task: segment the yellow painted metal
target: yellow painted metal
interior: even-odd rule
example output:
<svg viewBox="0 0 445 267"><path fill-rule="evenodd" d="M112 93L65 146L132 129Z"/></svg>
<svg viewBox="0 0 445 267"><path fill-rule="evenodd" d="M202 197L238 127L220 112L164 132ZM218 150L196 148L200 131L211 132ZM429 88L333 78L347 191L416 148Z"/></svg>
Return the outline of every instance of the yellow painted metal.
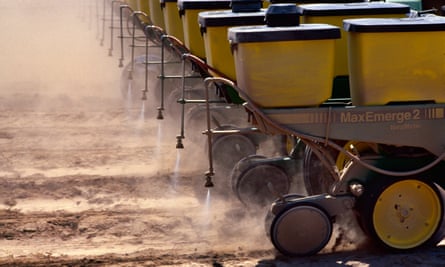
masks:
<svg viewBox="0 0 445 267"><path fill-rule="evenodd" d="M163 29L165 29L165 24L164 15L161 9L160 1L158 0L142 0L148 2L150 18L153 24L162 28Z"/></svg>
<svg viewBox="0 0 445 267"><path fill-rule="evenodd" d="M179 12L177 4L177 1L165 1L163 4L162 10L164 17L165 29L168 34L173 36L177 38L181 41L184 42L184 34L182 22Z"/></svg>
<svg viewBox="0 0 445 267"><path fill-rule="evenodd" d="M335 76L343 76L349 74L348 62L347 39L347 35L343 28L343 19L363 18L363 15L344 15L342 16L302 16L302 23L324 23L337 26L341 28L341 32L342 38L338 39L336 43L335 56ZM371 17L376 18L380 17L384 18L393 17L404 17L406 14L388 14L384 15L366 15L366 17Z"/></svg>
<svg viewBox="0 0 445 267"><path fill-rule="evenodd" d="M327 100L331 95L334 70L334 59L335 39L323 39L321 40L307 40L267 42L253 42L239 43L235 46L234 53L237 82L239 87L258 105L262 107L284 107L307 106L316 106Z"/></svg>
<svg viewBox="0 0 445 267"><path fill-rule="evenodd" d="M191 53L205 60L205 49L204 42L199 23L198 22L199 14L200 12L216 10L229 10L230 8L231 1L227 0L178 0L178 6L182 22L184 35L184 42L185 46L189 49Z"/></svg>
<svg viewBox="0 0 445 267"><path fill-rule="evenodd" d="M148 0L137 0L137 2L138 10L143 12L147 14L149 14L149 9Z"/></svg>
<svg viewBox="0 0 445 267"><path fill-rule="evenodd" d="M363 3L349 3L327 4L315 4L301 5L302 9L306 8L315 12L308 12L301 17L301 23L324 23L340 27L342 39L337 40L335 54L335 76L344 76L349 74L347 51L347 35L343 28L343 20L347 19L362 18L399 18L406 17L406 12L400 12L400 6L392 12L386 10L399 4L376 2L367 2ZM326 7L331 8L333 14L329 15L323 14L326 10Z"/></svg>
<svg viewBox="0 0 445 267"><path fill-rule="evenodd" d="M129 6L133 11L137 11L138 9L138 0L126 0L126 1Z"/></svg>
<svg viewBox="0 0 445 267"><path fill-rule="evenodd" d="M204 41L200 31L200 28L198 22L198 14L206 9L186 9L181 17L182 21L184 36L184 43L191 53L201 58L205 58L206 54L205 53Z"/></svg>
<svg viewBox="0 0 445 267"><path fill-rule="evenodd" d="M148 17L144 17L140 16L139 18L143 20L145 23L149 23L150 22L149 17L151 20L150 15L148 3L148 0L137 0L137 10L140 11L144 12Z"/></svg>
<svg viewBox="0 0 445 267"><path fill-rule="evenodd" d="M373 213L373 223L375 231L380 240L390 247L398 249L409 249L418 247L428 240L435 232L438 227L442 217L442 206L440 198L434 190L427 184L418 180L410 179L397 182L391 185L382 192L375 205Z"/></svg>
<svg viewBox="0 0 445 267"><path fill-rule="evenodd" d="M439 103L445 103L445 92L443 88L445 81L445 37L445 31L438 31L422 32L349 32L349 52L351 97L354 105L383 105L390 102L405 101L435 101Z"/></svg>
<svg viewBox="0 0 445 267"><path fill-rule="evenodd" d="M205 33L203 33L204 46L205 50L205 57L208 64L219 71L224 74L230 79L235 81L236 79L235 65L232 53L231 53L229 41L227 39L227 31L228 27L207 27Z"/></svg>
<svg viewBox="0 0 445 267"><path fill-rule="evenodd" d="M222 73L232 80L236 82L236 73L234 60L229 41L227 37L228 35L228 29L233 26L222 25L217 26L209 26L205 27L205 31L203 34L206 60L208 64ZM201 15L212 14L216 15L221 14L222 19L225 13L228 17L238 18L240 26L243 26L243 21L245 21L244 25L249 25L247 16L254 17L252 16L260 17L264 17L264 12L233 13L229 10L225 11L213 11L201 13Z"/></svg>
<svg viewBox="0 0 445 267"><path fill-rule="evenodd" d="M374 144L364 142L352 141L348 141L343 147L346 151L350 152L356 156L358 156L358 157L364 152L375 150L378 148L372 146L374 146ZM341 170L349 164L352 160L349 156L347 156L344 152L340 151L337 157L336 161L336 165L339 171L340 170Z"/></svg>

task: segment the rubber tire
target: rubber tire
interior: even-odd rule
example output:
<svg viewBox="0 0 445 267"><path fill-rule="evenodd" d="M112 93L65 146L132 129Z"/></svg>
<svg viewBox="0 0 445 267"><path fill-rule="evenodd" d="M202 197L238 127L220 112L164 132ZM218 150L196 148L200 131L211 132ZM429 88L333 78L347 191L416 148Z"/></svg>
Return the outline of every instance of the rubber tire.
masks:
<svg viewBox="0 0 445 267"><path fill-rule="evenodd" d="M194 142L198 142L202 141L207 142L207 137L201 133L207 129L207 120L206 109L195 105L190 107L186 112L185 117L185 136ZM210 112L211 118L211 128L215 128L214 120L221 124L227 121L227 119L224 114L223 110L213 110ZM235 126L226 125L221 128L232 128ZM220 129L219 127L215 129ZM214 138L217 139L218 137Z"/></svg>
<svg viewBox="0 0 445 267"><path fill-rule="evenodd" d="M255 155L250 155L241 159L241 160L236 163L230 174L231 187L232 191L236 194L237 189L236 188L239 175L240 176L247 170L251 167L252 164L255 164L255 161L258 160L266 159L266 157L262 155L253 154Z"/></svg>
<svg viewBox="0 0 445 267"><path fill-rule="evenodd" d="M268 208L266 213L265 220L264 219L265 232L268 238L270 239L270 230L275 216L272 212L272 208ZM293 193L292 193L285 195L280 199L276 199L271 205L276 203L277 202L284 203L297 199L305 197L301 195Z"/></svg>
<svg viewBox="0 0 445 267"><path fill-rule="evenodd" d="M305 147L303 162L303 174L305 186L307 191L309 195L316 195L325 193L329 192L330 187L335 181L329 171L322 163L309 147Z"/></svg>
<svg viewBox="0 0 445 267"><path fill-rule="evenodd" d="M263 164L252 165L238 176L233 178L232 182L235 186L235 194L242 203L248 207L264 207L269 204L270 204L278 197L277 194L281 195L281 196L289 193L291 181L286 172L279 167L272 164ZM271 192L267 183L271 183L275 192Z"/></svg>
<svg viewBox="0 0 445 267"><path fill-rule="evenodd" d="M320 208L312 204L299 203L283 211L273 218L273 221L270 230L270 238L275 248L284 255L293 257L294 256L309 256L317 253L326 246L332 235L332 222L326 212Z"/></svg>
<svg viewBox="0 0 445 267"><path fill-rule="evenodd" d="M216 137L212 145L213 160L218 169L224 173L229 175L231 171L234 167L236 163L246 156L252 155L256 153L256 147L253 141L249 138L243 135L239 134L229 134L225 135L220 135Z"/></svg>

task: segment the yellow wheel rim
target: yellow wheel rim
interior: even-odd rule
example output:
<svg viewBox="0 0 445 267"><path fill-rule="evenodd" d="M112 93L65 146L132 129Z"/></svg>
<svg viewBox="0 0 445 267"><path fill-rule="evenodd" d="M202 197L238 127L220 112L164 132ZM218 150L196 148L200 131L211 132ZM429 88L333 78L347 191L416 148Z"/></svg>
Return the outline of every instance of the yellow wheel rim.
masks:
<svg viewBox="0 0 445 267"><path fill-rule="evenodd" d="M441 199L433 189L427 184L418 180L402 180L391 185L382 192L375 204L373 215L373 223L375 231L380 240L389 246L398 249L408 249L418 247L428 240L434 233L438 227L442 216L442 208Z"/></svg>
<svg viewBox="0 0 445 267"><path fill-rule="evenodd" d="M353 141L349 141L349 142L345 144L343 148L348 151L356 155L358 155L363 152L370 149L370 148L369 144L361 142ZM338 170L342 170L347 164L347 163L351 161L350 157L345 154L342 152L340 152L337 157L336 161L336 165L338 169Z"/></svg>
<svg viewBox="0 0 445 267"><path fill-rule="evenodd" d="M287 152L289 156L297 143L296 138L292 136L286 136L285 141L286 152Z"/></svg>

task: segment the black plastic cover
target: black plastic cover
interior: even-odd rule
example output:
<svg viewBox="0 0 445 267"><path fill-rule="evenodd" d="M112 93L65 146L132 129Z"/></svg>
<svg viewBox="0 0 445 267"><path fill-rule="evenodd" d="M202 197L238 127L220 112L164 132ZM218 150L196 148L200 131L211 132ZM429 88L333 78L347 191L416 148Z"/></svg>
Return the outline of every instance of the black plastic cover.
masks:
<svg viewBox="0 0 445 267"><path fill-rule="evenodd" d="M272 27L279 27L298 26L300 22L299 21L299 16L297 10L297 6L294 4L272 4L267 8L265 20L267 26Z"/></svg>
<svg viewBox="0 0 445 267"><path fill-rule="evenodd" d="M339 39L341 36L340 28L329 24L300 24L299 26L289 27L269 27L265 25L263 26L249 26L229 28L228 37L232 44L240 43L257 42L291 41L302 40L311 40L334 39Z"/></svg>
<svg viewBox="0 0 445 267"><path fill-rule="evenodd" d="M344 30L352 32L415 32L438 31L445 31L445 17L439 16L425 16L427 17L405 18L398 19L386 18L350 19L343 20L344 26Z"/></svg>
<svg viewBox="0 0 445 267"><path fill-rule="evenodd" d="M326 3L349 3L362 2L366 2L366 0L322 0L324 1L316 0L270 0L268 1L272 4L281 3L289 3L300 4L319 3L321 2Z"/></svg>
<svg viewBox="0 0 445 267"><path fill-rule="evenodd" d="M188 9L230 9L231 1L229 0L210 0L212 1L206 0L178 0L178 8L181 13L182 10L182 12Z"/></svg>
<svg viewBox="0 0 445 267"><path fill-rule="evenodd" d="M223 26L237 26L260 25L265 25L265 16L266 10L262 9L257 12L233 12L230 10L226 10L210 11L200 12L198 16L198 21L201 28Z"/></svg>
<svg viewBox="0 0 445 267"><path fill-rule="evenodd" d="M231 3L231 5L232 11L236 13L241 12L257 12L261 10L262 6L262 0L232 0Z"/></svg>
<svg viewBox="0 0 445 267"><path fill-rule="evenodd" d="M160 5L161 9L164 9L166 5L167 2L177 3L177 0L160 0Z"/></svg>
<svg viewBox="0 0 445 267"><path fill-rule="evenodd" d="M303 16L334 16L357 15L366 15L389 14L406 14L410 13L410 6L403 4L399 3L381 2L361 2L359 3L338 3L308 4L302 4L297 6L299 14Z"/></svg>

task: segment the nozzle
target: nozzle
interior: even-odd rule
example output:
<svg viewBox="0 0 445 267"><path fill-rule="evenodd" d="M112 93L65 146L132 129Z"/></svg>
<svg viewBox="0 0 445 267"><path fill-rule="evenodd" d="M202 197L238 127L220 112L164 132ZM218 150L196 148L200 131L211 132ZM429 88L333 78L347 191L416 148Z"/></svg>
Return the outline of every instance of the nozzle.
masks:
<svg viewBox="0 0 445 267"><path fill-rule="evenodd" d="M159 120L163 120L164 119L162 110L164 110L162 108L158 108L158 112L157 119Z"/></svg>
<svg viewBox="0 0 445 267"><path fill-rule="evenodd" d="M142 95L141 99L142 101L146 101L147 99L147 90L143 89L142 91Z"/></svg>
<svg viewBox="0 0 445 267"><path fill-rule="evenodd" d="M176 148L179 149L183 149L184 147L183 142L182 144L182 139L185 137L181 136L178 136L176 137L177 141Z"/></svg>
<svg viewBox="0 0 445 267"><path fill-rule="evenodd" d="M119 63L118 67L121 68L123 67L123 59L121 59L123 58L119 59Z"/></svg>
<svg viewBox="0 0 445 267"><path fill-rule="evenodd" d="M211 173L206 173L206 181L204 186L207 188L214 187L214 185L212 181L212 178L211 178L213 174Z"/></svg>
<svg viewBox="0 0 445 267"><path fill-rule="evenodd" d="M108 57L109 55L111 58L112 54L112 49L109 49L108 53Z"/></svg>

